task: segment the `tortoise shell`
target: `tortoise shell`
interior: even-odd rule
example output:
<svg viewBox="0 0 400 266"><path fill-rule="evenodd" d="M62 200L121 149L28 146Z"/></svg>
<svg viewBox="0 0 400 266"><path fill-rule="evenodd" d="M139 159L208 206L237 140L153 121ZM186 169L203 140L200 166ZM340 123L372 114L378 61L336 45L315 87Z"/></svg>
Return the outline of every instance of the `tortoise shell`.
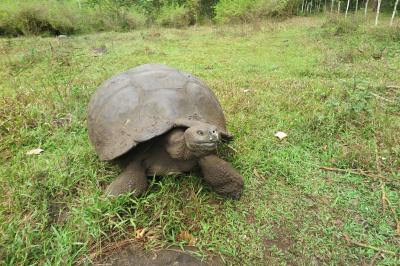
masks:
<svg viewBox="0 0 400 266"><path fill-rule="evenodd" d="M213 92L201 81L192 75L161 64L145 64L112 77L101 85L91 98L88 109L88 124L89 138L101 160L112 160L122 155L132 149L139 143L147 141L168 131L174 127L189 127L199 121L215 125L221 133L227 135L225 119L221 106Z"/></svg>

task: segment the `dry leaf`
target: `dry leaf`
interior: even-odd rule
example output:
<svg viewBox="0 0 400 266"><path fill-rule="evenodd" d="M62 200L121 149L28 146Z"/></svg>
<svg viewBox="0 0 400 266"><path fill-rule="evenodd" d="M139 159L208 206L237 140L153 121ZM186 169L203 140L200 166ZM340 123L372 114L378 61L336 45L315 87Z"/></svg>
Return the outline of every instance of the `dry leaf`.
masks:
<svg viewBox="0 0 400 266"><path fill-rule="evenodd" d="M44 150L40 148L35 148L37 149L33 149L27 152L26 155L38 155L44 151Z"/></svg>
<svg viewBox="0 0 400 266"><path fill-rule="evenodd" d="M196 244L197 240L197 238L196 238L188 232L186 231L181 231L177 237L177 240L180 241L184 241L188 242L189 247L190 246L194 246Z"/></svg>
<svg viewBox="0 0 400 266"><path fill-rule="evenodd" d="M285 132L279 131L277 132L276 132L274 136L280 139L281 140L282 140L288 136Z"/></svg>
<svg viewBox="0 0 400 266"><path fill-rule="evenodd" d="M135 239L139 240L143 240L146 232L146 228L141 228L143 229L137 229L135 232Z"/></svg>

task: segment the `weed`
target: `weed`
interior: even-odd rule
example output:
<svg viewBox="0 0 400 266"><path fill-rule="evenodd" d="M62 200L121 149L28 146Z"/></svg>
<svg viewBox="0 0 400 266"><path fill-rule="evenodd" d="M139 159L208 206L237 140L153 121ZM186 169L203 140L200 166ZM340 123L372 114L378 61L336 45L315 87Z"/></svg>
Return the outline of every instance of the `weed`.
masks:
<svg viewBox="0 0 400 266"><path fill-rule="evenodd" d="M162 7L156 21L157 24L163 26L177 27L181 27L188 26L193 19L191 17L190 10L184 6L175 5L171 4L173 5L166 5Z"/></svg>

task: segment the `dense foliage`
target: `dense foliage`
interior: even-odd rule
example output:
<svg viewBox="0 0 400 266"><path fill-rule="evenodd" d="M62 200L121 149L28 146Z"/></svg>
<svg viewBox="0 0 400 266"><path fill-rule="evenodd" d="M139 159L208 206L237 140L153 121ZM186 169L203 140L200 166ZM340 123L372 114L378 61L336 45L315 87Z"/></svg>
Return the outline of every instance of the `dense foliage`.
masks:
<svg viewBox="0 0 400 266"><path fill-rule="evenodd" d="M218 23L244 23L252 22L269 17L285 17L295 14L301 15L322 12L328 10L336 10L340 8L344 12L347 7L345 1L301 0L28 0L1 0L0 5L0 35L14 36L23 35L55 35L81 33L97 31L126 31L154 24L167 27L183 27L211 20ZM350 1L348 11L354 11L365 8L366 1ZM389 12L393 10L395 1L382 1L381 12ZM376 10L377 0L371 0L368 7L371 11Z"/></svg>
<svg viewBox="0 0 400 266"><path fill-rule="evenodd" d="M162 26L181 27L195 24L200 21L214 19L219 22L230 22L249 21L269 16L281 16L293 13L294 7L300 2L296 0L286 0L282 1L274 0L156 0L149 1L145 0L33 0L29 1L17 0L5 0L0 2L0 35L16 36L21 35L34 35L39 34L50 35L69 34L96 31L107 31L111 30L120 31L135 29L145 25L154 23Z"/></svg>

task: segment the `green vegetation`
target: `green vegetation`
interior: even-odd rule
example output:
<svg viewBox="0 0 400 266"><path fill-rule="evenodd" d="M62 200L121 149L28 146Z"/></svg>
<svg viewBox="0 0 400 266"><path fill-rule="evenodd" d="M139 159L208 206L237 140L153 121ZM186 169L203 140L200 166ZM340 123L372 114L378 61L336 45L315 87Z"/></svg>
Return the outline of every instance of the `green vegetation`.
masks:
<svg viewBox="0 0 400 266"><path fill-rule="evenodd" d="M215 14L216 12L215 21L224 23L241 22L252 22L261 19L269 17L278 16L286 16L294 13L294 7L300 1L292 0L284 0L280 1L274 0L221 0L215 7Z"/></svg>
<svg viewBox="0 0 400 266"><path fill-rule="evenodd" d="M161 8L159 15L156 21L158 25L162 26L177 27L177 28L182 27L189 25L191 18L189 9L184 6L180 6L175 4L171 5L166 5Z"/></svg>
<svg viewBox="0 0 400 266"><path fill-rule="evenodd" d="M112 31L110 30L120 31L136 29L145 25L147 21L144 12L134 6L127 7L117 6L97 5L91 6L91 5L81 8L73 1L39 0L35 0L27 2L20 0L5 0L0 3L0 35L16 36L21 35L53 35L81 33L96 31Z"/></svg>
<svg viewBox="0 0 400 266"><path fill-rule="evenodd" d="M277 17L281 19L296 15L322 14L328 10L335 14L340 6L340 13L355 13L361 19L365 7L366 1L350 1L348 6L339 1L305 0L196 0L139 1L127 0L4 0L0 2L0 35L8 36L31 35L66 35L105 31L129 31L154 25L181 28L196 24L209 24L210 21L222 24L243 23L255 23L263 19ZM395 7L395 1L383 1L380 10L385 14L392 14ZM377 0L371 2L368 10L376 12Z"/></svg>
<svg viewBox="0 0 400 266"><path fill-rule="evenodd" d="M71 34L104 31L127 31L137 29L147 25L155 24L170 27L185 27L199 22L208 21L214 18L214 8L216 13L215 20L219 22L230 22L251 21L272 16L280 16L292 14L297 0L278 1L274 0L223 0L219 2L215 0L196 0L144 1L122 0L41 0L2 0L0 4L0 35L12 36L27 35L50 35Z"/></svg>
<svg viewBox="0 0 400 266"><path fill-rule="evenodd" d="M185 230L197 238L196 246L200 255L206 256L211 252L221 254L228 264L240 265L315 264L344 265L365 264L400 265L400 236L396 229L396 219L400 220L400 88L400 52L399 29L383 27L368 28L363 24L349 30L337 30L347 22L323 21L317 18L296 17L282 22L259 21L253 24L182 29L166 29L150 28L127 33L112 32L63 38L43 37L0 38L0 265L65 265L97 259L104 247L128 239L135 241L135 230L146 229L142 244L148 249L188 244L176 237ZM178 176L154 179L147 194L137 199L124 196L114 199L103 198L102 191L119 172L110 163L100 162L88 141L86 122L86 109L89 98L99 84L111 76L135 66L151 62L160 62L192 73L203 79L215 92L225 110L229 129L236 137L231 147L219 150L245 177L245 190L241 201L223 200L194 176ZM282 142L273 136L278 129L289 134ZM41 147L44 151L41 155L26 155L28 150ZM325 171L320 166L354 170L339 172Z"/></svg>

